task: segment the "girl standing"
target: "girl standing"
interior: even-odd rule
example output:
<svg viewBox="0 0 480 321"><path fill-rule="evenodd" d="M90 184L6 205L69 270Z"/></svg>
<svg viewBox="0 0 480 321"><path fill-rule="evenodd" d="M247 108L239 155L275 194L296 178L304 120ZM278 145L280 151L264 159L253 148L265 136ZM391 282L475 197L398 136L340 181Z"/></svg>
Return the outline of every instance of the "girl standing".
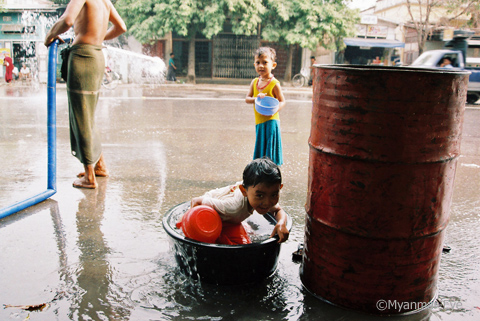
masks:
<svg viewBox="0 0 480 321"><path fill-rule="evenodd" d="M285 105L285 99L278 80L273 76L272 71L277 66L276 59L276 53L273 48L265 47L261 47L256 51L254 64L255 69L259 76L251 82L249 91L245 100L247 104L255 104L255 97L263 98L266 96L275 97L279 102L279 107L277 112L271 116L266 116L259 113L254 108L256 129L256 139L253 160L265 156L269 158L278 165L283 165L280 124L279 113Z"/></svg>

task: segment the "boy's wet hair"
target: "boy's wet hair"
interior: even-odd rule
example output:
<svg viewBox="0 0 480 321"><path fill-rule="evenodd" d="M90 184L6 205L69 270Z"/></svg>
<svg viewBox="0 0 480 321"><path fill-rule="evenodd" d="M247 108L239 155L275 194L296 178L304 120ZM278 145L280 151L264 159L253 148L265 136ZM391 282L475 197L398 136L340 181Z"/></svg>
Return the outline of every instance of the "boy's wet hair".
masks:
<svg viewBox="0 0 480 321"><path fill-rule="evenodd" d="M265 55L269 56L272 60L274 63L276 60L276 50L270 47L261 47L257 49L255 53L255 57L259 57L263 55Z"/></svg>
<svg viewBox="0 0 480 321"><path fill-rule="evenodd" d="M248 164L245 168L243 172L243 185L246 189L251 186L254 187L260 183L264 183L268 185L281 184L282 180L280 169L274 162L267 157L263 157L254 160Z"/></svg>

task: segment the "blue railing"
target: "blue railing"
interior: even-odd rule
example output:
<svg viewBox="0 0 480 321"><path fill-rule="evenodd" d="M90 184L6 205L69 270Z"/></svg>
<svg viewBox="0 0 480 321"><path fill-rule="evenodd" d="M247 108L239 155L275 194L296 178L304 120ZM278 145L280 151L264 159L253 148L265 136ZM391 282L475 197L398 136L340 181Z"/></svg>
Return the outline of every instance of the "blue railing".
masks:
<svg viewBox="0 0 480 321"><path fill-rule="evenodd" d="M56 78L57 60L58 40L57 40L49 46L48 61L47 101L47 129L48 143L47 185L47 189L39 194L2 209L0 209L0 219L39 203L47 199L56 193Z"/></svg>

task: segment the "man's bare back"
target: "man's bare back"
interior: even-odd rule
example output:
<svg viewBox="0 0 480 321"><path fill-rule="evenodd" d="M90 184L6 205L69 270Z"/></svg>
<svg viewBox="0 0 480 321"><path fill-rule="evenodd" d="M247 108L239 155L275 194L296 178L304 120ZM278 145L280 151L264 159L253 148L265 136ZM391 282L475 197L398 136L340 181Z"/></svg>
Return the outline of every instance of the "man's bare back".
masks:
<svg viewBox="0 0 480 321"><path fill-rule="evenodd" d="M59 36L73 26L75 35L74 44L84 44L101 45L104 40L112 39L125 32L126 28L125 24L112 4L110 0L71 0L63 14L50 30L45 39L45 45L48 46L56 39L61 39ZM109 21L112 23L112 27L108 28Z"/></svg>
<svg viewBox="0 0 480 321"><path fill-rule="evenodd" d="M110 6L109 8L110 0L108 3L104 0L86 0L84 5L80 11L74 23L75 41L74 43L79 43L97 45L101 45L105 37L107 31L110 11Z"/></svg>

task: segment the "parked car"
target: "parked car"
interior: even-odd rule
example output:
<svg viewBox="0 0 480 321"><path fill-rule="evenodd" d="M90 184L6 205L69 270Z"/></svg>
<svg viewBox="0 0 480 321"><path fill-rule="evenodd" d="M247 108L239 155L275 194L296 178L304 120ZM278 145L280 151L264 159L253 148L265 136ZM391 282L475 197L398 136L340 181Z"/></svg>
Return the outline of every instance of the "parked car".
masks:
<svg viewBox="0 0 480 321"><path fill-rule="evenodd" d="M476 102L480 99L480 67L469 67L465 65L462 51L454 50L433 50L422 53L411 65L412 67L446 69L448 68L440 66L445 58L449 59L451 63L451 70L466 70L471 72L469 79L467 95L467 103L472 104ZM467 65L475 65L476 58L467 58Z"/></svg>

